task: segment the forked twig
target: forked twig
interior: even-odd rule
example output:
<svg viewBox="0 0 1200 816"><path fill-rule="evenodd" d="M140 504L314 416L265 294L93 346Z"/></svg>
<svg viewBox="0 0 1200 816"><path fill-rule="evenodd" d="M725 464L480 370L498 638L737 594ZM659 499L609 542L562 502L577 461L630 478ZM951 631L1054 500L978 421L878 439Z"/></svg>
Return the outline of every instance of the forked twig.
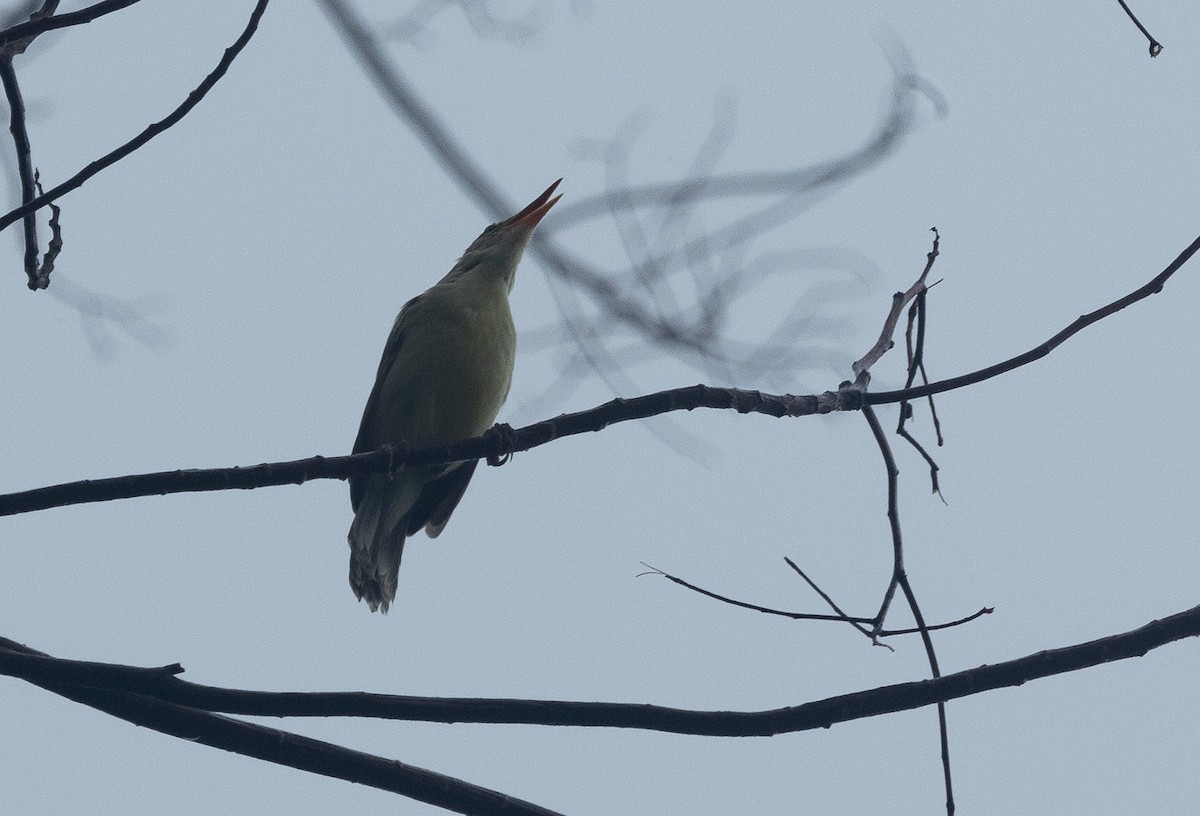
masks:
<svg viewBox="0 0 1200 816"><path fill-rule="evenodd" d="M873 618L849 616L789 558L785 557L785 562L803 578L838 614L805 613L769 607L732 598L706 589L665 571L642 562L648 569L637 576L652 575L662 577L687 589L726 604L766 614L797 620L812 620L850 623L867 637L872 637L872 633L861 625L875 622ZM995 611L989 607L983 607L975 612L958 619L929 626L928 630L933 631L961 626ZM918 628L881 630L876 637L889 637L919 633Z"/></svg>

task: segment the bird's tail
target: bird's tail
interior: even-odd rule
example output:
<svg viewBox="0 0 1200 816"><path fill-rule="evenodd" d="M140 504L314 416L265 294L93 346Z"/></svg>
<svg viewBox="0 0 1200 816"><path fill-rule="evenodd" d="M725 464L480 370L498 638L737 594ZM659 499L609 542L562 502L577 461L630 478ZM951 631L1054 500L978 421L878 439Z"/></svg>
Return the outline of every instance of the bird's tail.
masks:
<svg viewBox="0 0 1200 816"><path fill-rule="evenodd" d="M356 597L367 602L372 612L379 610L386 613L397 592L398 574L408 526L408 515L415 498L420 489L419 485L389 483L386 477L373 477L362 498L348 534L348 541L350 548L349 582Z"/></svg>

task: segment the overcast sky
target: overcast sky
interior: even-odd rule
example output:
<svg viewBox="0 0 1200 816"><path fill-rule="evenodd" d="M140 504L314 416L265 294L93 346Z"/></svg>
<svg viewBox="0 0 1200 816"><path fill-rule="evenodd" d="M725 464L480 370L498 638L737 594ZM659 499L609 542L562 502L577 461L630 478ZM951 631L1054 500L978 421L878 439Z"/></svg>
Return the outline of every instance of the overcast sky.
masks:
<svg viewBox="0 0 1200 816"><path fill-rule="evenodd" d="M388 39L387 54L516 207L562 176L562 202L540 227L563 250L615 275L629 263L608 215L568 225L566 211L621 177L636 185L687 178L718 120L727 146L710 173L798 169L838 157L870 140L890 101L893 56L902 48L929 86L908 134L879 165L807 199L795 218L739 247L737 262L806 258L735 302L730 336L753 344L799 302L813 334L773 338L810 355L799 371L700 370L627 332L609 344L623 370L560 382L563 369L580 372L542 264L527 255L511 300L523 350L503 420L517 426L620 397L700 382L807 394L835 388L875 339L891 298L920 272L935 224L943 237L930 304L927 363L934 379L965 373L1015 355L1152 277L1199 233L1200 25L1188 4L1137 3L1142 19L1167 48L1157 60L1116 3L717 3L492 3L531 28L518 42L476 30L459 9L442 9L415 34L396 25L415 4L360 1L355 7ZM650 429L631 422L522 453L502 469L482 467L442 538L409 542L392 613L371 615L346 584L349 495L344 482L134 499L0 519L0 634L61 657L139 665L183 664L191 681L242 688L641 702L700 709L766 709L929 676L917 638L876 649L847 627L785 621L726 606L642 573L644 561L728 596L801 611L825 611L782 561L791 556L854 614L874 613L891 568L882 465L861 415L790 419L697 410ZM213 92L179 125L61 201L65 247L48 293L26 290L16 227L3 244L0 491L164 469L241 465L349 452L391 321L402 303L437 280L493 216L466 194L382 99L316 2L275 0L256 36ZM1200 528L1195 357L1200 271L1192 262L1159 294L1086 331L1035 365L940 399L942 504L917 454L898 444L907 568L931 622L993 606L996 614L935 637L945 673L1129 630L1196 604ZM933 708L776 738L715 739L619 730L292 720L270 724L459 777L569 814L939 813L944 799ZM1194 813L1200 794L1196 643L1183 641L1144 657L957 701L947 706L959 814ZM0 679L0 811L17 814L438 813L424 804L154 734L7 677ZM253 3L158 0L41 39L15 62L27 102L34 161L52 185L176 107L242 30ZM688 229L716 229L770 202L767 196L708 201ZM899 386L904 361L894 352L876 366L876 390ZM70 302L86 291L106 305L106 319L84 318ZM9 201L18 199L10 147L3 154ZM917 436L933 448L928 415L918 408ZM653 237L662 213L637 211Z"/></svg>

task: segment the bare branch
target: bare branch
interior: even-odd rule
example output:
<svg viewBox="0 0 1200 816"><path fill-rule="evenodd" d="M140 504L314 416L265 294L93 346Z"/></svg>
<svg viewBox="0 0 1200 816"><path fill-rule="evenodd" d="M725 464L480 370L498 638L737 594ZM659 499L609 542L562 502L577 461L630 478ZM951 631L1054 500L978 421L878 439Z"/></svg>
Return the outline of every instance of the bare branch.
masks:
<svg viewBox="0 0 1200 816"><path fill-rule="evenodd" d="M34 177L35 173L31 156L31 147L25 122L26 110L10 54L0 54L0 78L10 109L10 131L12 135L16 154L22 202L26 203L34 199L36 194ZM38 263L39 251L36 212L32 210L23 217L24 265L30 289L44 289L48 284L48 276L39 276Z"/></svg>
<svg viewBox="0 0 1200 816"><path fill-rule="evenodd" d="M487 432L483 436L446 446L387 450L349 456L323 457L245 467L181 470L75 482L0 496L0 517L66 505L172 493L255 488L274 485L299 484L315 478L338 478L411 466L466 461L532 449L561 437L600 430L611 424L677 411L704 407L780 417L856 409L862 398L857 392L827 393L817 396L792 397L697 385L629 399L615 399L591 410L562 416L504 433Z"/></svg>
<svg viewBox="0 0 1200 816"><path fill-rule="evenodd" d="M19 43L23 40L30 40L47 31L89 23L100 17L133 5L141 0L105 0L79 10L49 17L40 17L11 27L0 32L0 49L18 44L18 50L23 50L25 46Z"/></svg>
<svg viewBox="0 0 1200 816"><path fill-rule="evenodd" d="M66 181L16 208L0 218L0 232L20 219L77 188L96 174L129 155L178 122L198 104L225 74L233 61L248 43L256 31L269 0L257 0L246 27L238 38L224 53L216 68L203 80L173 112L163 119L149 126L133 139L91 163Z"/></svg>
<svg viewBox="0 0 1200 816"><path fill-rule="evenodd" d="M392 759L376 756L278 729L248 723L129 690L45 679L46 669L56 660L0 637L0 666L33 665L34 671L19 676L47 690L132 723L189 741L320 775L370 786L460 813L487 816L498 813L528 816L559 816L555 812L493 790ZM149 670L150 675L172 680L174 667ZM109 667L115 677L140 671L132 667ZM67 666L68 676L77 677L81 670L76 666ZM93 676L96 664L84 664Z"/></svg>
<svg viewBox="0 0 1200 816"><path fill-rule="evenodd" d="M768 736L829 727L833 724L914 709L1134 657L1179 640L1200 636L1200 605L1130 631L930 679L880 687L782 708L749 712L689 710L641 704L502 699L439 698L347 692L265 692L221 688L190 683L172 675L169 667L152 669L118 667L112 677L119 683L128 681L128 671L146 673L133 686L144 699L156 699L192 709L250 716L299 717L360 717L428 722L631 728L707 736ZM61 671L73 673L72 662L50 657L0 637L0 674L22 678L44 687L51 685L46 673L56 663L68 664ZM27 659L30 654L44 658L39 663Z"/></svg>

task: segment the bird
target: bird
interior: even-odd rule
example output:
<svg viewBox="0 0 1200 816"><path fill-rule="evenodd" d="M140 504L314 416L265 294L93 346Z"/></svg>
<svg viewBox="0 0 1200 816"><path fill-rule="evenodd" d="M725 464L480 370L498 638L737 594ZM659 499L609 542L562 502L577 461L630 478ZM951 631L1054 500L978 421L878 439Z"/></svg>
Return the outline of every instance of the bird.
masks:
<svg viewBox="0 0 1200 816"><path fill-rule="evenodd" d="M516 338L509 302L516 269L538 223L562 195L554 196L560 178L520 212L485 228L442 279L404 305L395 320L383 352L353 448L355 454L404 445L417 447L449 444L480 435L492 427L510 389L515 360ZM396 597L399 567L406 539L423 528L431 539L439 536L463 495L476 468L477 460L446 465L403 468L395 472L351 476L349 482L354 519L347 535L350 549L349 581L354 594L374 611L386 613Z"/></svg>

